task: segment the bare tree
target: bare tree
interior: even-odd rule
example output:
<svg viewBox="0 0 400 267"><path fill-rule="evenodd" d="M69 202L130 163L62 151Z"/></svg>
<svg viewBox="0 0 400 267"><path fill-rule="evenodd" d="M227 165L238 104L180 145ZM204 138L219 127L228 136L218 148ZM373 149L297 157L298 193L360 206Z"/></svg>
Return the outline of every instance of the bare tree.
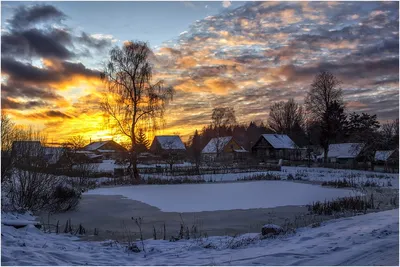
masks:
<svg viewBox="0 0 400 267"><path fill-rule="evenodd" d="M80 150L84 148L86 143L87 143L82 135L76 135L78 136L73 136L68 139L64 144L63 146L67 148L71 151L75 152Z"/></svg>
<svg viewBox="0 0 400 267"><path fill-rule="evenodd" d="M317 74L305 99L306 107L314 121L319 123L320 127L324 129L331 129L332 121L333 117L328 115L329 111L332 107L332 103L336 102L335 103L340 106L344 103L343 102L342 91L340 87L341 82L331 73L327 71L322 71L318 74ZM321 133L321 144L324 149L324 161L326 164L328 155L329 145L331 141L330 138ZM322 132L328 133L330 132L323 131Z"/></svg>
<svg viewBox="0 0 400 267"><path fill-rule="evenodd" d="M15 125L12 121L8 115L2 112L1 117L1 182L8 180L11 176L12 164L11 154L12 144L15 139L15 134L16 132Z"/></svg>
<svg viewBox="0 0 400 267"><path fill-rule="evenodd" d="M176 149L176 146L173 139L164 143L164 147L165 153L164 155L165 161L170 167L170 169L171 173L173 169L173 165L179 161L181 157L180 157L179 153Z"/></svg>
<svg viewBox="0 0 400 267"><path fill-rule="evenodd" d="M147 44L143 42L126 42L122 48L114 47L110 52L110 59L101 76L106 86L106 91L103 96L101 107L105 114L110 127L130 139L130 162L131 178L137 181L140 179L137 167L137 156L134 150L138 127L147 127L153 130L157 129L160 121L163 117L166 103L173 97L173 88L169 87L165 87L162 80L152 84L152 69L149 58L152 53Z"/></svg>
<svg viewBox="0 0 400 267"><path fill-rule="evenodd" d="M278 133L288 134L292 134L292 132L296 126L302 127L304 123L304 116L302 107L292 99L290 99L286 102L283 101L275 103L271 106L268 120L268 124L271 129Z"/></svg>
<svg viewBox="0 0 400 267"><path fill-rule="evenodd" d="M11 151L13 141L15 140L15 132L16 134L15 124L8 115L2 112L1 117L1 151L3 152L7 152Z"/></svg>
<svg viewBox="0 0 400 267"><path fill-rule="evenodd" d="M212 114L212 125L213 125L217 135L214 143L216 151L217 156L216 157L218 158L220 153L221 147L221 130L224 128L228 128L232 126L237 123L234 108L228 107L222 107L218 108L214 108Z"/></svg>
<svg viewBox="0 0 400 267"><path fill-rule="evenodd" d="M399 142L399 119L394 119L396 120L386 122L386 123L382 124L381 129L380 127L382 138L382 148L385 149L389 149L398 148Z"/></svg>
<svg viewBox="0 0 400 267"><path fill-rule="evenodd" d="M214 108L212 112L212 124L215 128L217 131L218 138L220 136L220 132L222 127L228 127L235 124L236 122L236 118L234 108L228 107L223 107L219 108Z"/></svg>

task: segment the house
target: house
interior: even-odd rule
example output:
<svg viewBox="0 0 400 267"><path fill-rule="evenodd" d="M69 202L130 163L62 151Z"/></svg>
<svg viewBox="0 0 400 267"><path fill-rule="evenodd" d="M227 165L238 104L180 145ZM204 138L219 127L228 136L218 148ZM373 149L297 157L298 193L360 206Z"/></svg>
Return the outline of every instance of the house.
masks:
<svg viewBox="0 0 400 267"><path fill-rule="evenodd" d="M98 155L102 155L104 159L117 159L121 158L123 154L128 152L126 148L125 148L119 144L112 140L106 140L108 141L103 141L93 142L83 148L84 151L88 151Z"/></svg>
<svg viewBox="0 0 400 267"><path fill-rule="evenodd" d="M175 135L164 136L155 136L149 149L152 154L165 160L179 161L183 160L186 156L186 148L179 136Z"/></svg>
<svg viewBox="0 0 400 267"><path fill-rule="evenodd" d="M332 163L351 164L355 164L357 161L357 157L359 157L364 147L364 143L342 143L338 144L333 144L329 145L328 156L327 155L328 162ZM324 153L318 158L324 159Z"/></svg>
<svg viewBox="0 0 400 267"><path fill-rule="evenodd" d="M377 162L381 163L385 163L391 160L395 159L396 154L395 153L394 154L395 150L385 150L383 151L376 151L375 154L374 160Z"/></svg>
<svg viewBox="0 0 400 267"><path fill-rule="evenodd" d="M201 153L203 161L214 161L216 160L221 161L242 160L246 158L248 151L238 144L235 139L231 135L226 137L212 138L203 149Z"/></svg>
<svg viewBox="0 0 400 267"><path fill-rule="evenodd" d="M288 135L282 134L262 134L253 146L252 151L253 156L263 161L270 160L277 160L281 159L288 160L299 160L305 157L306 149L301 149L292 141Z"/></svg>
<svg viewBox="0 0 400 267"><path fill-rule="evenodd" d="M376 164L384 166L384 170L387 171L390 169L394 172L398 167L399 165L399 155L398 148L394 150L376 151L375 153L375 157L374 159Z"/></svg>

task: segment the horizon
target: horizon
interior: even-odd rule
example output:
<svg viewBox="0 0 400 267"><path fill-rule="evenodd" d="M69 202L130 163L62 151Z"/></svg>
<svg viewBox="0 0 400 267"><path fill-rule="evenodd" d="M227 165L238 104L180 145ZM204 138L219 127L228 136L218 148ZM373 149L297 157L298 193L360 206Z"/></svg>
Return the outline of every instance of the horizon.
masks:
<svg viewBox="0 0 400 267"><path fill-rule="evenodd" d="M341 81L348 112L376 114L381 123L399 117L399 35L399 2L219 2L2 2L2 109L18 124L32 126L47 134L49 140L65 140L74 135L83 135L87 140L112 139L121 143L122 137L114 134L104 126L102 113L99 108L100 93L104 88L99 76L103 63L109 58L108 51L115 45L121 47L125 41L136 40L148 42L154 53L154 81L161 80L175 89L174 99L166 107L165 126L153 135L169 135L178 134L184 142L196 129L200 130L211 122L212 108L226 106L235 107L238 123L247 124L251 121L267 122L270 107L274 102L286 101L290 98L301 104L316 74L321 70L329 70Z"/></svg>

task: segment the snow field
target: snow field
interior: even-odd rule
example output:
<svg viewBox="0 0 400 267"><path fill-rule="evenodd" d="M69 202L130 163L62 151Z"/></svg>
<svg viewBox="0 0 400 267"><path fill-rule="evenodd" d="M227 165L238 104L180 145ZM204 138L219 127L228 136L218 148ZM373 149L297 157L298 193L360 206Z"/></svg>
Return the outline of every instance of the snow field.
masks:
<svg viewBox="0 0 400 267"><path fill-rule="evenodd" d="M314 229L309 227L299 229L295 234L279 236L276 239L260 239L260 234L246 234L238 237L221 236L173 242L163 241L163 240L146 240L144 242L146 252L134 253L126 250L126 244L106 240L105 242L78 241L79 238L65 234L45 234L32 226L17 229L13 227L2 225L2 265L399 265L399 210L397 209L329 221ZM16 220L23 219L32 220L34 217L27 216L15 219L14 215L2 213L2 219L10 219L12 217ZM140 241L137 246L141 247Z"/></svg>

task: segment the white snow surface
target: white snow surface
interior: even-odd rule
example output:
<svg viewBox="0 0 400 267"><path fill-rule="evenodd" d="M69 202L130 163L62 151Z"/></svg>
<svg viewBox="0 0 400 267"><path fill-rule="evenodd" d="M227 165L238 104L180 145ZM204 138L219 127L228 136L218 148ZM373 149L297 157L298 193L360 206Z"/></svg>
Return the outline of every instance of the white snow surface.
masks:
<svg viewBox="0 0 400 267"><path fill-rule="evenodd" d="M175 135L171 135L173 136L156 136L155 138L159 143L162 149L168 150L175 149L180 150L184 150L186 149L185 146L179 136Z"/></svg>
<svg viewBox="0 0 400 267"><path fill-rule="evenodd" d="M107 188L99 188L91 190L83 194L92 195L121 195L127 198L143 202L156 207L165 212L194 212L224 210L246 209L259 208L267 208L291 205L306 205L316 201L332 200L341 197L345 197L357 194L354 190L328 188L315 185L288 182L284 181L250 181L252 182L232 183L181 184L127 186Z"/></svg>
<svg viewBox="0 0 400 267"><path fill-rule="evenodd" d="M227 137L222 137L212 138L203 149L201 153L207 154L208 153L217 153L217 148L218 150L218 151L222 151L227 144L231 141L232 137L233 136L225 136Z"/></svg>
<svg viewBox="0 0 400 267"><path fill-rule="evenodd" d="M260 234L247 234L237 237L220 236L174 242L159 240L144 240L146 252L134 253L126 251L126 244L111 241L97 242L80 241L77 237L63 234L45 234L31 225L18 229L7 226L2 226L2 254L1 261L2 265L115 265L245 265L304 265L308 266L323 265L376 265L399 266L399 210L395 209L381 212L334 220L322 223L320 227L312 228L308 227L298 229L294 235L279 236L275 239L259 239ZM231 244L241 244L237 249L230 248ZM209 244L216 248L203 248ZM140 241L136 244L141 247Z"/></svg>
<svg viewBox="0 0 400 267"><path fill-rule="evenodd" d="M391 156L394 151L395 150L388 150L384 151L376 151L375 154L375 161L385 161Z"/></svg>
<svg viewBox="0 0 400 267"><path fill-rule="evenodd" d="M262 134L262 135L266 141L270 143L274 148L279 149L295 149L296 147L295 143L291 140L289 136L281 134Z"/></svg>

